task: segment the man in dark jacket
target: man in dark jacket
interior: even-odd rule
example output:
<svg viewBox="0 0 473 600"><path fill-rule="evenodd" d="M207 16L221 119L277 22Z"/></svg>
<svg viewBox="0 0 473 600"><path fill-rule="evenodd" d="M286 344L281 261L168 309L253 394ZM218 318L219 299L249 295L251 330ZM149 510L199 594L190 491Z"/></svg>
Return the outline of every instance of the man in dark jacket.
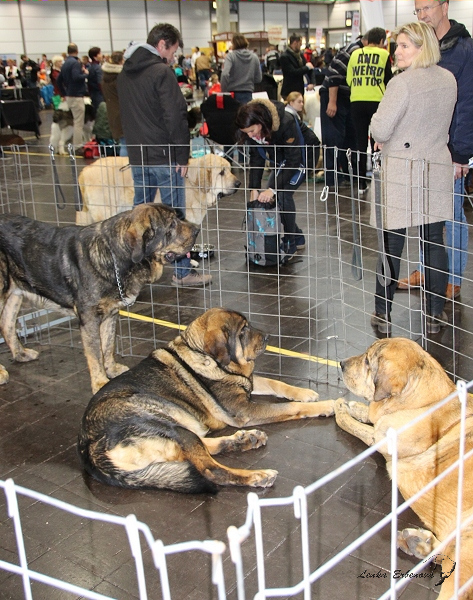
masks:
<svg viewBox="0 0 473 600"><path fill-rule="evenodd" d="M96 110L98 110L100 103L104 101L102 90L102 79L103 77L101 64L102 60L102 55L100 47L93 47L89 49L88 55L91 61L88 70L88 89L92 104Z"/></svg>
<svg viewBox="0 0 473 600"><path fill-rule="evenodd" d="M85 112L84 98L86 91L87 70L83 65L78 56L78 48L76 44L69 44L67 51L68 55L62 67L57 79L57 85L66 100L67 104L73 115L74 130L73 135L73 143L76 155L83 155L83 132Z"/></svg>
<svg viewBox="0 0 473 600"><path fill-rule="evenodd" d="M418 19L433 26L440 45L441 59L438 65L452 72L457 82L457 100L449 132L449 147L455 168L454 201L454 221L446 221L446 245L449 258L449 282L445 293L448 300L458 297L461 291L462 276L465 270L468 256L468 226L463 207L465 178L468 173L468 162L473 153L473 40L464 25L448 18L449 0L416 0L414 12ZM399 281L400 290L419 286L422 282L421 270L416 270L407 278Z"/></svg>
<svg viewBox="0 0 473 600"><path fill-rule="evenodd" d="M357 147L355 129L351 118L350 105L350 90L346 79L348 63L353 52L363 47L368 43L366 35L339 50L331 62L326 76L320 89L320 112L322 141L326 149L324 155L325 183L332 192L335 185L335 175L337 171L347 174L349 169L345 150L349 148L353 149ZM335 148L341 149L336 154ZM353 169L356 171L356 162Z"/></svg>
<svg viewBox="0 0 473 600"><path fill-rule="evenodd" d="M34 61L30 59L27 55L22 55L20 68L22 72L26 82L26 86L29 88L34 88L38 86L38 73L40 69L39 65Z"/></svg>
<svg viewBox="0 0 473 600"><path fill-rule="evenodd" d="M301 37L296 34L292 34L289 41L289 45L285 52L280 55L280 65L283 75L283 82L281 92L281 96L285 99L289 93L296 91L304 95L304 75L309 75L313 68L312 62L306 63L305 59L300 51L302 42ZM309 84L308 89L313 89L313 85Z"/></svg>
<svg viewBox="0 0 473 600"><path fill-rule="evenodd" d="M149 33L147 43L130 47L125 54L126 61L117 79L117 83L121 120L133 176L135 191L134 204L153 202L159 188L161 202L176 209L180 217L185 218L185 189L184 184L190 152L190 137L187 119L187 106L174 73L169 65L174 59L174 55L178 48L183 46L181 34L174 26L166 23L156 25ZM211 275L198 273L190 268L190 257L177 262L172 282L175 286L201 286L211 282Z"/></svg>

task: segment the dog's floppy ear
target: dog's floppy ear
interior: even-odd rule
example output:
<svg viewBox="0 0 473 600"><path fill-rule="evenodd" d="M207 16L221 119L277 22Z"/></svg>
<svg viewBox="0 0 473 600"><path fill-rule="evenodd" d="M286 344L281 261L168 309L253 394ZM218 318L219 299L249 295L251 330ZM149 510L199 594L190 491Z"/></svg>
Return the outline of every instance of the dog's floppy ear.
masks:
<svg viewBox="0 0 473 600"><path fill-rule="evenodd" d="M376 371L373 375L373 381L375 388L373 399L376 402L389 398L393 396L399 395L408 383L408 374L405 369L398 368L388 360L379 356Z"/></svg>
<svg viewBox="0 0 473 600"><path fill-rule="evenodd" d="M231 358L229 350L228 337L228 333L225 328L219 328L217 329L211 329L206 332L204 343L204 351L214 358L218 363L224 366L228 366L231 362Z"/></svg>
<svg viewBox="0 0 473 600"><path fill-rule="evenodd" d="M133 263L140 263L147 255L149 242L155 239L154 229L151 223L152 218L156 223L156 228L160 230L164 229L164 222L165 218L160 211L156 211L156 205L141 204L135 207L131 214L130 224L123 237L131 251L131 256Z"/></svg>

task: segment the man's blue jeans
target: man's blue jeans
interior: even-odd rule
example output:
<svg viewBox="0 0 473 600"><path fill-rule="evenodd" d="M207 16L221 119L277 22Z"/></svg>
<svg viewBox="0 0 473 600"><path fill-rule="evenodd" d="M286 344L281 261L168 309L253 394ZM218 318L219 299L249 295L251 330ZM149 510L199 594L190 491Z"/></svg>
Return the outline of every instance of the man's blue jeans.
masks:
<svg viewBox="0 0 473 600"><path fill-rule="evenodd" d="M176 165L164 165L162 166L132 166L132 173L135 191L134 200L134 205L154 202L158 188L160 192L160 202L175 209L179 218L185 218L185 184L184 179L176 169ZM177 278L182 278L189 274L191 269L190 264L190 258L187 257L175 263L175 274Z"/></svg>
<svg viewBox="0 0 473 600"><path fill-rule="evenodd" d="M454 190L454 221L446 221L446 244L449 261L449 283L453 285L462 285L462 277L466 267L468 255L468 226L463 207L464 201L464 178L455 179Z"/></svg>
<svg viewBox="0 0 473 600"><path fill-rule="evenodd" d="M449 265L449 274L448 283L461 286L462 282L462 277L466 267L468 256L468 226L463 206L464 202L464 188L465 178L460 178L455 180L454 187L454 221L446 221L445 225L446 237L446 247ZM423 263L423 257L421 253L419 269L422 273L424 272Z"/></svg>

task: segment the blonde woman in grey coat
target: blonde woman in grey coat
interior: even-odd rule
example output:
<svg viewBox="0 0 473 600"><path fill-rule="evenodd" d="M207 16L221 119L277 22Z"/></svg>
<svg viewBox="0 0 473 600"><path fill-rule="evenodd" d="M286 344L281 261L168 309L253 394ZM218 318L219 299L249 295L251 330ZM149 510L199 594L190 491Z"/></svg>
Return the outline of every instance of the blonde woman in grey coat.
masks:
<svg viewBox="0 0 473 600"><path fill-rule="evenodd" d="M383 229L385 250L390 267L391 283L385 288L377 276L374 314L370 323L381 333L389 334L391 329L391 311L393 298L399 276L400 260L408 227L418 226L425 260L426 328L428 333L438 333L448 320L444 310L448 271L448 260L443 241L444 221L453 219L453 169L451 155L447 146L449 128L457 96L457 88L454 76L447 70L437 66L440 56L438 41L432 27L422 22L414 22L398 28L395 54L398 67L404 71L389 82L384 96L371 122L371 132L376 142L375 149L382 150L382 208L381 223L376 223L374 202L372 206L372 224Z"/></svg>

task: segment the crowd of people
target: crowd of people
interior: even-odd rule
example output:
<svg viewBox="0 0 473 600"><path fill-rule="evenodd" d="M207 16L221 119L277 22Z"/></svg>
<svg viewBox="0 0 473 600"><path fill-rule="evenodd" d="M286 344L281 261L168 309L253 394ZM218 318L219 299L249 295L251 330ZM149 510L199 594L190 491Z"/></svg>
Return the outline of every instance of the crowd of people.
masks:
<svg viewBox="0 0 473 600"><path fill-rule="evenodd" d="M146 43L132 45L126 50L104 58L99 47L90 48L87 57L80 58L76 44L69 44L66 57L43 58L39 65L24 55L19 68L9 60L3 72L6 83L37 86L43 70L55 93L64 98L74 117L74 146L80 155L85 95L89 95L95 108L105 107L111 137L130 158L135 189L134 204L153 201L159 189L162 202L172 206L184 217L185 210L184 183L190 152L187 106L181 87L186 84L201 90L203 99L214 93L230 93L241 105L235 118L240 143L249 146L250 199L279 205L284 228L284 255L288 261L306 244L303 231L297 226L294 193L305 178L299 176L306 166L317 167L320 142L304 122L304 93L319 85L322 141L325 147L324 158L325 186L330 193L346 182L349 172L346 149L358 152L360 159L353 166L360 198L368 187L366 156L368 144L382 155L382 218L373 211L372 224L381 231L390 271L377 279L372 326L385 334L390 332L394 291L425 284L426 296L427 330L435 334L446 321L445 301L458 296L467 256L468 230L463 209L464 184L473 147L473 41L464 26L448 18L449 0L414 0L416 20L397 29L394 57L388 50L385 30L377 26L336 52L330 47L323 54L307 47L303 50L301 36L292 34L284 51L270 45L262 57L249 47L249 42L242 34L234 34L231 48L221 57L198 47L184 56L182 34L171 24L158 24L150 31ZM400 260L408 227L418 226L422 246L421 265L409 278L399 281ZM194 271L187 257L177 263L172 283L177 286L209 285L212 276ZM253 98L254 91L277 72L282 75L281 98ZM432 165L427 186L422 178L407 172L411 160L423 160ZM270 164L268 184L263 186L263 168ZM306 146L305 159L301 157L300 143Z"/></svg>

